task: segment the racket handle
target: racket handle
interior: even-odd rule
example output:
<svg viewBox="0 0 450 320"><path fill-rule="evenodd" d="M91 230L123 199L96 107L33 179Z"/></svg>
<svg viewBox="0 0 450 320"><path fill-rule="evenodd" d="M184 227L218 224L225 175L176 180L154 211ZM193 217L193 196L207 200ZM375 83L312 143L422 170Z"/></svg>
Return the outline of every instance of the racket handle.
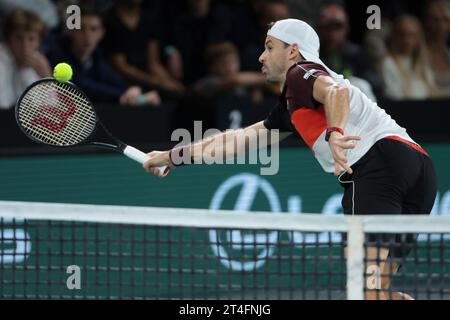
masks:
<svg viewBox="0 0 450 320"><path fill-rule="evenodd" d="M127 145L123 151L124 155L142 164L143 164L149 160L150 160L150 157L145 153L135 148ZM161 167L155 168L163 175L167 174L169 167L167 166L163 166Z"/></svg>

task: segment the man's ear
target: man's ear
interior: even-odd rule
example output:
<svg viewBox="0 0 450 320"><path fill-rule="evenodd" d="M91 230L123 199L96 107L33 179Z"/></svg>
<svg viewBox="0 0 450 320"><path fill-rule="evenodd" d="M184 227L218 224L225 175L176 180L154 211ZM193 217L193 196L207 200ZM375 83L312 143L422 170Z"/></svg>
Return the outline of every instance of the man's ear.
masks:
<svg viewBox="0 0 450 320"><path fill-rule="evenodd" d="M300 56L299 47L299 45L297 44L292 44L291 47L290 52L290 57L291 55L292 59L294 59L298 56Z"/></svg>

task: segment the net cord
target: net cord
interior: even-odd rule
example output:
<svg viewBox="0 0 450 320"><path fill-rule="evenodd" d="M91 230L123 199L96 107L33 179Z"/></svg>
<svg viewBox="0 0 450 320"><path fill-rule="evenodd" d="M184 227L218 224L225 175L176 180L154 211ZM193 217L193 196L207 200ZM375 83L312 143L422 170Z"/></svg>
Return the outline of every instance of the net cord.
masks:
<svg viewBox="0 0 450 320"><path fill-rule="evenodd" d="M312 232L347 232L349 228L349 222L356 218L360 219L365 233L450 233L450 216L435 216L413 215L404 216L388 215L367 215L361 216L327 215L303 213L298 215L293 215L288 213L260 212L237 211L179 208L99 205L71 204L28 202L6 201L0 201L0 217L13 217L37 220L75 221L82 222L124 224L138 224L158 226L191 227L206 228L210 227L221 228L236 228L262 230L299 231ZM254 219L256 214L259 219Z"/></svg>
<svg viewBox="0 0 450 320"><path fill-rule="evenodd" d="M238 228L243 229L316 232L346 232L348 236L347 283L347 300L362 300L364 296L364 233L450 233L450 216L433 216L413 215L403 216L399 215L355 216L308 214L294 215L265 212L241 212L221 210L174 208L143 207L71 204L0 201L0 218L20 218L38 220L76 221L81 222L130 224L160 226L208 228ZM257 214L259 219L254 219Z"/></svg>

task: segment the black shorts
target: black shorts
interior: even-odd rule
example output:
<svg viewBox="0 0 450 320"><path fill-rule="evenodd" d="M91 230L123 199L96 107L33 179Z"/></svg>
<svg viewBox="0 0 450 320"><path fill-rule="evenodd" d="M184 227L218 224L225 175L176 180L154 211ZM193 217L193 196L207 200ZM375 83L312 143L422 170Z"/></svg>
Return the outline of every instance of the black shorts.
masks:
<svg viewBox="0 0 450 320"><path fill-rule="evenodd" d="M363 157L352 166L353 174L350 175L346 173L340 177L340 181L345 190L342 204L345 214L355 215L378 214L430 214L435 201L437 190L437 181L434 167L430 158L423 149L415 145L389 138L384 138L375 143ZM411 234L369 234L368 243L375 243L379 246L390 248L390 257L401 257L408 254L415 242L417 235Z"/></svg>

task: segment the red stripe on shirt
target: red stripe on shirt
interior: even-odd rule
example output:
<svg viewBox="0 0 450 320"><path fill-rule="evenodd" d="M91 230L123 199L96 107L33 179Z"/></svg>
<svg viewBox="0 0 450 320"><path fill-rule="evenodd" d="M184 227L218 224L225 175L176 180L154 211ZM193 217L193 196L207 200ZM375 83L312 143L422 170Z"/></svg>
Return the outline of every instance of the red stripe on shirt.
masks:
<svg viewBox="0 0 450 320"><path fill-rule="evenodd" d="M305 142L311 150L318 137L327 129L327 122L323 105L318 108L300 108L294 111L291 115L291 123L295 126L296 130L301 136Z"/></svg>
<svg viewBox="0 0 450 320"><path fill-rule="evenodd" d="M402 142L406 144L416 150L429 157L428 153L424 150L421 146L411 142L398 136L389 136L385 138L388 139L390 139Z"/></svg>

